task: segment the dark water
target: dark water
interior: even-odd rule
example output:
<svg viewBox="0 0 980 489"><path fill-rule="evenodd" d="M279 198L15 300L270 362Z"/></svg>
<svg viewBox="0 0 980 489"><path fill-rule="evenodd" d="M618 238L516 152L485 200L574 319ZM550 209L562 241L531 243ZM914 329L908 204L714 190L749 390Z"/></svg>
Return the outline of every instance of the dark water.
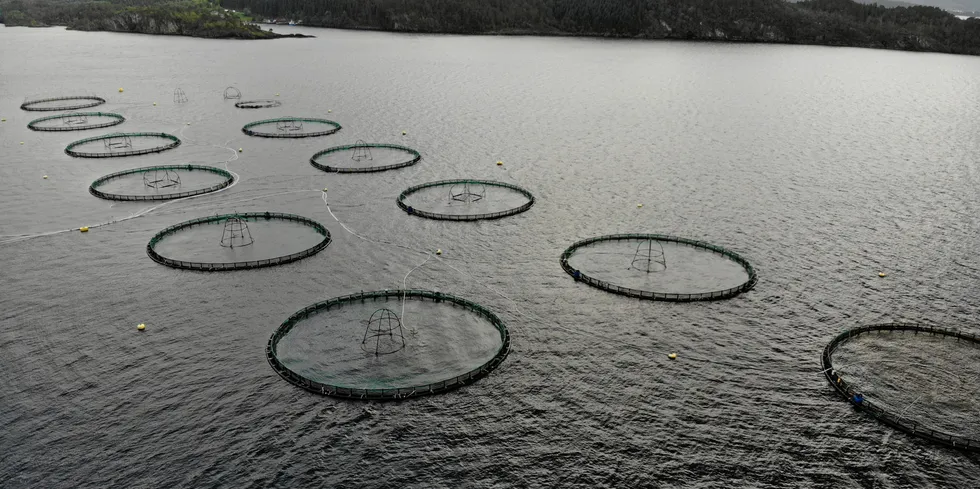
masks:
<svg viewBox="0 0 980 489"><path fill-rule="evenodd" d="M975 487L980 473L978 458L918 442L866 418L835 397L820 372L819 352L838 331L859 324L903 319L976 330L980 276L977 234L980 135L980 58L834 48L559 39L414 36L316 30L317 39L244 42L0 27L0 206L0 383L0 487ZM493 375L452 394L397 403L367 405L313 396L279 379L263 358L266 340L283 318L308 304L346 292L401 287L435 288L477 301L499 314L511 328L514 352ZM696 305L632 301L575 283L557 265L560 251L579 238L621 232L663 233L698 238L730 248L754 263L761 277L757 288L732 300ZM284 267L230 273L189 273L154 264L143 252L149 237L166 226L201 215L256 210L292 212L324 222L336 239L323 253ZM62 151L78 134L34 133L25 128L34 115L17 109L25 97L100 93L128 122L110 130L171 132L184 138L180 148L162 154L105 160L73 160ZM461 177L497 179L529 188L539 201L528 213L495 222L452 223L419 219L398 211L393 200L404 187L428 181ZM227 166L242 179L225 192L168 204L109 203L88 195L88 184L101 175L137 166L190 162ZM313 152L359 139L402 143L422 151L423 162L405 170L367 175L328 175L308 165ZM239 131L247 121L286 115L326 117L345 125L335 136L289 141L249 138ZM226 86L237 86L247 99L280 96L282 107L260 111L236 109L220 97ZM82 234L57 233L22 241L15 235L47 233L132 217ZM191 101L178 107L170 101L179 86ZM437 247L444 253L413 271Z"/></svg>

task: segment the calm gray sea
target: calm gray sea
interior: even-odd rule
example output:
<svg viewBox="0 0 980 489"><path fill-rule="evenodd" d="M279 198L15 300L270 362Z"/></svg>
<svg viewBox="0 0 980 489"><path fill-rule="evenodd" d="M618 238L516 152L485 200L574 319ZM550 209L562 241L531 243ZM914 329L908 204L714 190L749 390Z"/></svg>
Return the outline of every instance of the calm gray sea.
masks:
<svg viewBox="0 0 980 489"><path fill-rule="evenodd" d="M840 48L553 38L431 36L278 28L317 35L315 39L235 41L0 27L0 214L0 488L117 487L759 487L974 488L980 476L980 458L916 441L856 412L835 396L820 371L820 351L836 333L856 325L900 319L978 330L980 137L980 58ZM507 321L514 351L490 377L446 395L387 404L366 404L314 396L281 380L264 359L265 342L285 317L313 302L346 293L404 286L446 291L484 304ZM582 237L621 232L666 233L701 239L732 249L756 265L761 281L752 292L716 303L673 304L636 301L574 283L558 265L561 250ZM206 214L270 210L300 214L324 223L335 241L316 257L272 269L210 274L175 270L153 263L144 252L151 235L172 224ZM524 215L482 223L435 222L409 216L394 206L397 193L414 184L449 178L496 179L528 188L538 203ZM88 183L107 173L159 163L193 163L227 167L242 179L223 193L163 205L103 202L87 193ZM76 133L31 133L26 123L45 114L20 111L25 98L97 93L129 120L114 128ZM378 174L329 176L308 164L315 151L360 140L408 145L424 155L416 167ZM62 151L71 140L116 131L164 131L183 138L180 148L156 155L100 160L72 159ZM285 115L327 117L345 126L335 136L293 141L250 138L240 131L245 122ZM281 108L240 111L221 98L227 86L240 88L246 99L278 99ZM172 103L177 87L187 93L188 104ZM408 274L438 247L444 253ZM88 225L92 232L57 232Z"/></svg>

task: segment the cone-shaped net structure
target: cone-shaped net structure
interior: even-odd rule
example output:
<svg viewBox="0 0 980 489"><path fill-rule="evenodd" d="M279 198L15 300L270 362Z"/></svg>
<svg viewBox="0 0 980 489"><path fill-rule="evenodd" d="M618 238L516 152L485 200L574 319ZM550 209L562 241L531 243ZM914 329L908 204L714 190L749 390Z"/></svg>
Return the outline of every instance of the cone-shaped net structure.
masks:
<svg viewBox="0 0 980 489"><path fill-rule="evenodd" d="M297 132L303 130L303 121L297 120L281 120L276 122L276 127L279 132Z"/></svg>
<svg viewBox="0 0 980 489"><path fill-rule="evenodd" d="M88 119L87 115L79 113L67 113L62 116L63 124L69 126L75 126L84 125L88 124Z"/></svg>
<svg viewBox="0 0 980 489"><path fill-rule="evenodd" d="M465 182L461 184L451 186L449 199L450 203L454 201L467 203L476 202L482 200L486 197L486 185L474 184L472 186L470 182Z"/></svg>
<svg viewBox="0 0 980 489"><path fill-rule="evenodd" d="M175 88L173 96L173 102L176 104L183 104L189 101L184 91L180 88ZM240 98L240 93L239 96Z"/></svg>
<svg viewBox="0 0 980 489"><path fill-rule="evenodd" d="M405 342L401 320L395 312L387 308L382 308L375 311L368 320L361 346L364 351L375 354L375 356L394 353L405 348Z"/></svg>
<svg viewBox="0 0 980 489"><path fill-rule="evenodd" d="M242 94L237 88L233 87L227 87L223 94L224 99L233 99L237 100L241 99Z"/></svg>
<svg viewBox="0 0 980 489"><path fill-rule="evenodd" d="M246 220L236 216L230 217L225 221L220 246L231 248L252 245L254 241L250 233Z"/></svg>
<svg viewBox="0 0 980 489"><path fill-rule="evenodd" d="M178 187L180 184L180 176L175 170L165 168L154 169L143 173L143 178L144 186L151 188L158 189Z"/></svg>
<svg viewBox="0 0 980 489"><path fill-rule="evenodd" d="M354 146L354 150L351 157L352 161L373 160L370 147L364 140L357 140Z"/></svg>
<svg viewBox="0 0 980 489"><path fill-rule="evenodd" d="M132 148L132 143L131 138L127 135L121 135L109 137L103 140L103 143L106 150L111 151L118 149L127 149Z"/></svg>
<svg viewBox="0 0 980 489"><path fill-rule="evenodd" d="M648 239L638 243L637 248L629 268L631 270L639 270L647 273L663 271L667 269L664 250L662 244L658 240Z"/></svg>

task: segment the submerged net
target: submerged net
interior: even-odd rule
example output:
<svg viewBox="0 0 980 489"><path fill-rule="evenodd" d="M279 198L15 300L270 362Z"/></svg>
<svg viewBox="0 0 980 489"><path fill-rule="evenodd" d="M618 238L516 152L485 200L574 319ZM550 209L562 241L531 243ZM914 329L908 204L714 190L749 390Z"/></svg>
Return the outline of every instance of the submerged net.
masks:
<svg viewBox="0 0 980 489"><path fill-rule="evenodd" d="M360 142L350 145L336 146L316 153L310 160L311 165L326 172L349 173L356 173L377 172L412 166L421 160L420 152L404 146L390 144L368 143Z"/></svg>
<svg viewBox="0 0 980 489"><path fill-rule="evenodd" d="M651 234L621 234L596 237L577 242L564 251L560 260L563 269L577 280L606 291L643 299L681 302L726 299L751 289L758 280L753 267L737 253L709 243L674 236Z"/></svg>
<svg viewBox="0 0 980 489"><path fill-rule="evenodd" d="M244 133L251 136L271 138L299 138L323 136L333 134L339 131L342 127L339 123L325 119L311 118L286 117L257 121L247 124L241 129Z"/></svg>
<svg viewBox="0 0 980 489"><path fill-rule="evenodd" d="M397 198L397 205L409 214L432 219L462 221L502 218L524 212L533 206L535 199L530 192L518 186L497 181L462 179L437 181L414 186L403 191Z"/></svg>
<svg viewBox="0 0 980 489"><path fill-rule="evenodd" d="M169 200L218 191L229 186L235 179L229 171L213 167L187 164L144 167L121 171L100 177L90 185L89 190L92 195L109 200L134 201Z"/></svg>
<svg viewBox="0 0 980 489"><path fill-rule="evenodd" d="M888 323L861 327L842 332L825 348L822 360L825 374L835 390L856 407L882 422L911 435L952 447L980 452L980 377L980 339L977 335L954 330L907 323Z"/></svg>
<svg viewBox="0 0 980 489"><path fill-rule="evenodd" d="M220 271L259 268L289 263L314 255L327 247L331 241L331 234L323 225L315 221L298 215L270 212L254 212L219 215L198 218L171 226L156 234L149 242L146 250L149 257L158 263L176 268L206 271Z"/></svg>
<svg viewBox="0 0 980 489"><path fill-rule="evenodd" d="M70 112L68 113L44 117L30 121L27 127L35 131L47 131L52 132L85 130L92 129L110 127L123 123L125 119L122 115L113 113L93 112Z"/></svg>
<svg viewBox="0 0 980 489"><path fill-rule="evenodd" d="M251 109L270 108L277 107L281 106L281 102L274 100L252 100L250 101L243 101L235 103L235 107L245 109Z"/></svg>
<svg viewBox="0 0 980 489"><path fill-rule="evenodd" d="M65 149L65 153L73 157L90 158L102 158L130 156L161 152L178 147L181 143L180 139L175 136L164 133L144 133L117 133L83 139L70 143Z"/></svg>
<svg viewBox="0 0 980 489"><path fill-rule="evenodd" d="M473 302L444 293L421 290L385 290L338 297L309 306L289 317L274 333L268 343L266 353L270 364L281 377L297 386L320 394L349 398L391 400L444 392L470 383L486 375L502 362L509 352L510 336L506 326L494 313Z"/></svg>
<svg viewBox="0 0 980 489"><path fill-rule="evenodd" d="M19 107L26 111L60 111L75 110L93 107L106 103L106 100L100 97L92 96L68 96L60 97L48 98L26 101Z"/></svg>

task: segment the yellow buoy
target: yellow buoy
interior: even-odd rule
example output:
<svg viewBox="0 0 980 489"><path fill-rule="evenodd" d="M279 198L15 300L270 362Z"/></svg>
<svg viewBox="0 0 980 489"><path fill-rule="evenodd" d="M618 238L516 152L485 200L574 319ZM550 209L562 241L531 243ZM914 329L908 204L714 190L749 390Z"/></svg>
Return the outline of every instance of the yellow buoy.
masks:
<svg viewBox="0 0 980 489"><path fill-rule="evenodd" d="M278 93L276 93L275 96L277 96L277 97L281 95Z"/></svg>
<svg viewBox="0 0 980 489"><path fill-rule="evenodd" d="M124 90L123 88L119 88L118 91L119 92L121 93L125 91Z"/></svg>
<svg viewBox="0 0 980 489"><path fill-rule="evenodd" d="M243 149L241 148L240 147L238 151L240 152L243 152Z"/></svg>
<svg viewBox="0 0 980 489"><path fill-rule="evenodd" d="M331 112L333 111L328 109L328 113L333 113Z"/></svg>
<svg viewBox="0 0 980 489"><path fill-rule="evenodd" d="M0 122L6 122L6 120L7 119L4 118L0 119Z"/></svg>
<svg viewBox="0 0 980 489"><path fill-rule="evenodd" d="M191 123L189 122L187 122L186 125L191 125Z"/></svg>
<svg viewBox="0 0 980 489"><path fill-rule="evenodd" d="M502 166L503 164L503 162L502 161L498 161L496 162L497 166Z"/></svg>
<svg viewBox="0 0 980 489"><path fill-rule="evenodd" d="M87 226L83 226L79 228L79 231L84 233L89 231L89 227Z"/></svg>
<svg viewBox="0 0 980 489"><path fill-rule="evenodd" d="M137 325L137 329L140 331L146 330L145 329L145 324L143 323L141 323Z"/></svg>
<svg viewBox="0 0 980 489"><path fill-rule="evenodd" d="M323 192L327 192L329 190L325 187L323 190Z"/></svg>
<svg viewBox="0 0 980 489"><path fill-rule="evenodd" d="M20 142L20 145L23 145L24 143L25 142Z"/></svg>
<svg viewBox="0 0 980 489"><path fill-rule="evenodd" d="M883 278L887 276L887 274L883 272L879 272L878 276Z"/></svg>
<svg viewBox="0 0 980 489"><path fill-rule="evenodd" d="M442 250L441 249L437 249L436 251L436 255L440 255L442 254Z"/></svg>
<svg viewBox="0 0 980 489"><path fill-rule="evenodd" d="M157 103L155 102L154 101L153 106L157 106Z"/></svg>
<svg viewBox="0 0 980 489"><path fill-rule="evenodd" d="M406 131L402 131L402 135L406 135L407 133Z"/></svg>
<svg viewBox="0 0 980 489"><path fill-rule="evenodd" d="M641 204L640 202L638 205L637 203L637 208L642 208L643 206L642 202Z"/></svg>
<svg viewBox="0 0 980 489"><path fill-rule="evenodd" d="M677 358L677 354L675 353L672 353L668 354L668 356L670 359L675 359Z"/></svg>
<svg viewBox="0 0 980 489"><path fill-rule="evenodd" d="M44 179L48 179L48 176L47 175L43 175L42 179L43 178Z"/></svg>

